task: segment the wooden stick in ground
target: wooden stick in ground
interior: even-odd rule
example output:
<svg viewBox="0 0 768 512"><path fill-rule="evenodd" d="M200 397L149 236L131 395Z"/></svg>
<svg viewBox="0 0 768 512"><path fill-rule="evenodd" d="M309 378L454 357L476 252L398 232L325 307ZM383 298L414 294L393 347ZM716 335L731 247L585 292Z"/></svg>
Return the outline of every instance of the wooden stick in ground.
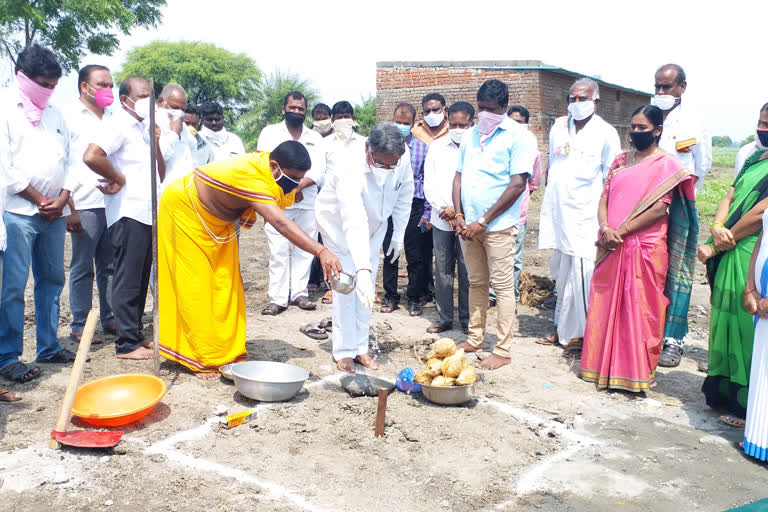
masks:
<svg viewBox="0 0 768 512"><path fill-rule="evenodd" d="M150 105L149 120L151 176L151 195L152 217L152 258L154 270L152 274L153 306L153 326L154 362L154 372L155 376L160 377L159 344L159 310L158 299L159 295L158 288L158 245L157 222L158 203L157 190L157 167L156 144L155 99L154 81L150 79Z"/></svg>
<svg viewBox="0 0 768 512"><path fill-rule="evenodd" d="M388 392L388 388L380 388L378 394L377 412L376 416L375 431L375 437L380 437L384 436L384 432Z"/></svg>
<svg viewBox="0 0 768 512"><path fill-rule="evenodd" d="M54 430L58 432L65 432L71 419L72 409L75 397L82 375L94 334L96 329L98 318L98 313L92 309L88 315L72 369L58 418ZM49 448L54 449L59 449L61 444L52 438L49 442Z"/></svg>

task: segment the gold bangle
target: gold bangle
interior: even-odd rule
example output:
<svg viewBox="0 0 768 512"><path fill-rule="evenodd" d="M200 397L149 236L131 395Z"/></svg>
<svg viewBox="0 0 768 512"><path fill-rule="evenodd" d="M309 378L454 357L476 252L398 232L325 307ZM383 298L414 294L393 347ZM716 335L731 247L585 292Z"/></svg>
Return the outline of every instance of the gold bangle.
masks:
<svg viewBox="0 0 768 512"><path fill-rule="evenodd" d="M463 213L455 213L454 217L465 217Z"/></svg>

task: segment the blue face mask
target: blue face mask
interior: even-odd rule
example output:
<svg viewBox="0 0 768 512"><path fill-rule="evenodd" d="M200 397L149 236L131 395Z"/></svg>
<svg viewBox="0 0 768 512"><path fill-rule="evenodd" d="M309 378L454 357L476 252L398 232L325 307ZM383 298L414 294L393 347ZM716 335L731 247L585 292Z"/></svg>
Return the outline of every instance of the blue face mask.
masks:
<svg viewBox="0 0 768 512"><path fill-rule="evenodd" d="M411 127L408 125L396 123L394 123L396 127L400 130L404 138L407 138L411 131Z"/></svg>
<svg viewBox="0 0 768 512"><path fill-rule="evenodd" d="M281 188L285 194L288 194L296 188L300 183L285 175L282 171L278 163L278 168L280 172L280 177L275 180L276 182Z"/></svg>

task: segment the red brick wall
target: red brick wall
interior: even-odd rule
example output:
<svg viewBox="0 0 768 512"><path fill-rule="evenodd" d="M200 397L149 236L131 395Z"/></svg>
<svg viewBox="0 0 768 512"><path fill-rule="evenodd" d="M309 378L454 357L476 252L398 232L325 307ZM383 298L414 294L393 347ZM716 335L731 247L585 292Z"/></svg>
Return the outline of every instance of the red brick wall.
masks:
<svg viewBox="0 0 768 512"><path fill-rule="evenodd" d="M395 105L400 102L408 102L414 104L421 119L421 99L426 93L437 92L443 94L448 105L460 100L469 102L476 107L476 93L484 81L495 78L506 83L510 91L510 104L523 104L531 114L530 129L536 135L543 155L547 152L549 129L554 119L567 114L567 100L568 90L577 77L551 71L534 69L527 70L517 69L422 67L377 67L377 120L391 122ZM598 111L599 115L615 126L619 132L623 146L628 147L628 130L630 113L639 106L648 103L650 96L618 89L602 83L600 87L601 101Z"/></svg>

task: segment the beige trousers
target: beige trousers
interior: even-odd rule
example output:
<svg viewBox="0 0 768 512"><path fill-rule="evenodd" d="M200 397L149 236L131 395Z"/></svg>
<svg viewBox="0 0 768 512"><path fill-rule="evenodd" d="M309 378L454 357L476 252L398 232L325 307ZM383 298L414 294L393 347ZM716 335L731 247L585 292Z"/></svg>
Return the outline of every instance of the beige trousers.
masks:
<svg viewBox="0 0 768 512"><path fill-rule="evenodd" d="M518 328L516 312L514 277L514 256L518 231L517 225L502 231L482 232L470 241L460 240L469 279L469 304L470 314L468 343L477 348L481 348L484 341L489 295L489 281L493 282L493 288L496 294L497 320L497 343L492 353L509 359L512 339Z"/></svg>

